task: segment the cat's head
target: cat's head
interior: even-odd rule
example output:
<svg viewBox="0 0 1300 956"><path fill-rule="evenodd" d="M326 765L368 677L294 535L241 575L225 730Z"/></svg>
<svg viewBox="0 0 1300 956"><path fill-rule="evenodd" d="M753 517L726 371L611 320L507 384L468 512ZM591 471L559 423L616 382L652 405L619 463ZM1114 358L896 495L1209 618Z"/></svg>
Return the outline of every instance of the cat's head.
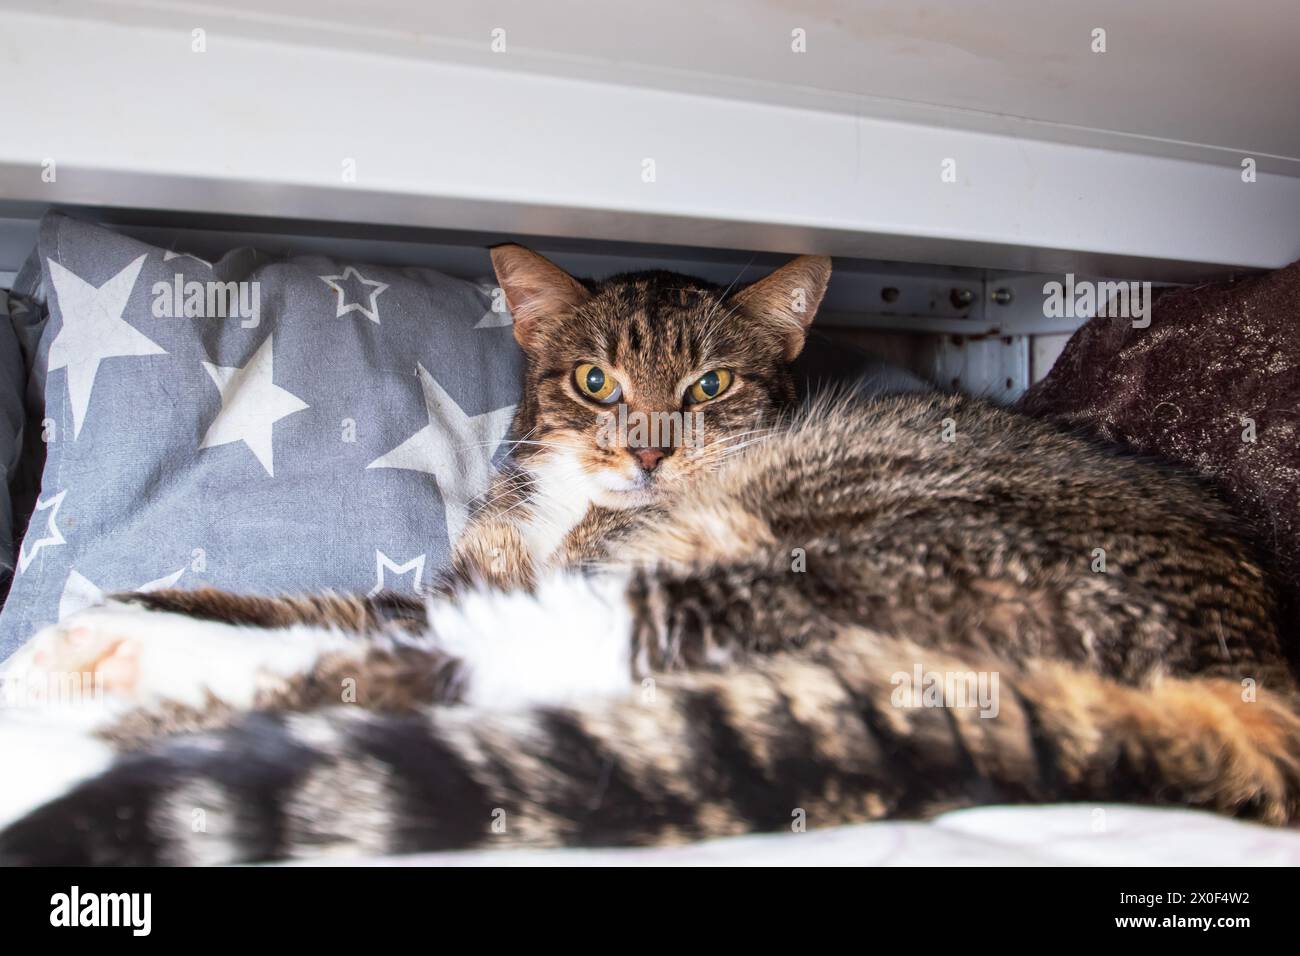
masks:
<svg viewBox="0 0 1300 956"><path fill-rule="evenodd" d="M596 281L576 279L542 256L515 244L492 249L494 268L514 320L514 332L527 357L524 397L516 423L516 458L531 470L573 485L574 490L600 506L620 508L649 504L678 490L694 476L760 436L763 426L796 395L789 364L798 356L829 279L832 263L825 257L802 256L748 286L732 290L671 272L633 273Z"/></svg>

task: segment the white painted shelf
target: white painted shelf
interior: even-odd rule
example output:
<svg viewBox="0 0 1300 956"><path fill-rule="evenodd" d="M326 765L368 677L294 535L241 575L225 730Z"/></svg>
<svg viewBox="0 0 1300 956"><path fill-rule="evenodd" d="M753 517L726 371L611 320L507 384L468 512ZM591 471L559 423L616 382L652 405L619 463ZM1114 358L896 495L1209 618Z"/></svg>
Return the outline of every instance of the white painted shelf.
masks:
<svg viewBox="0 0 1300 956"><path fill-rule="evenodd" d="M388 0L357 4L278 0L220 2L0 0L0 84L6 103L0 149L0 214L22 219L51 204L259 217L766 252L821 252L862 259L1179 280L1282 265L1300 257L1300 138L1294 94L1300 87L1300 13L1290 0L1229 5L1173 0L1093 0L1082 10L1028 0L912 4L840 0L813 5L659 0L653 4L424 3ZM1241 162L1249 156L1258 168L1255 182L1243 182ZM1106 53L1090 50L1095 28L1106 29ZM790 49L794 30L804 30L807 53ZM941 181L944 160L955 161L955 182ZM504 30L505 51L492 51L493 30Z"/></svg>

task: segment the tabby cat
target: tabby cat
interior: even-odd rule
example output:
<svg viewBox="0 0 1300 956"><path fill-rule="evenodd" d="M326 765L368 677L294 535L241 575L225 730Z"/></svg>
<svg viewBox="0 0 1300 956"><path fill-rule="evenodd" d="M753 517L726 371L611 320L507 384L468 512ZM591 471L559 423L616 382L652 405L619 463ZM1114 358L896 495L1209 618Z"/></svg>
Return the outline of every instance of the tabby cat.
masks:
<svg viewBox="0 0 1300 956"><path fill-rule="evenodd" d="M75 671L95 675L105 702L9 710L0 724L6 780L0 794L0 861L11 863L211 863L478 847L671 843L732 834L920 815L973 803L1119 800L1194 805L1283 825L1300 812L1300 721L1271 585L1237 521L1190 479L973 399L938 395L823 401L793 414L790 369L829 280L829 260L803 256L739 291L660 271L582 282L521 246L502 246L492 254L528 364L511 459L458 546L443 588L423 602L394 595L252 598L207 591L125 595L38 634L6 667L14 683ZM689 442L610 426L656 411L692 426Z"/></svg>

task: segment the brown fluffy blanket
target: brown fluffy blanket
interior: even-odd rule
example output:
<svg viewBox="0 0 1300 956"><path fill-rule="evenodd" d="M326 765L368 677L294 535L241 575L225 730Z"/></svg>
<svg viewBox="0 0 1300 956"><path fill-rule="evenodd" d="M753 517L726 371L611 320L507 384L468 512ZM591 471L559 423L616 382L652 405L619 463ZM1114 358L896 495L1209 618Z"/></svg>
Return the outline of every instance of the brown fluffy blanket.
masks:
<svg viewBox="0 0 1300 956"><path fill-rule="evenodd" d="M1022 397L1019 408L1033 415L1053 418L1085 432L1185 466L1207 478L1254 528L1262 544L1274 552L1277 566L1295 596L1300 576L1300 262L1273 273L1238 281L1168 291L1156 298L1149 328L1135 329L1127 318L1093 318L1073 336L1050 375Z"/></svg>

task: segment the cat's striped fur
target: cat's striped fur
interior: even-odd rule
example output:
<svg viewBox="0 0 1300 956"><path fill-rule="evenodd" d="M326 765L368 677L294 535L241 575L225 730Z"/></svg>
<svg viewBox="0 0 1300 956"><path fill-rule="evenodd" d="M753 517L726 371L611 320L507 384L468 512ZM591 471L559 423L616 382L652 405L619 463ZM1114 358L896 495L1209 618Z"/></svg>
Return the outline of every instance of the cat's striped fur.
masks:
<svg viewBox="0 0 1300 956"><path fill-rule="evenodd" d="M1151 688L1129 687L1066 664L1014 670L997 661L954 656L846 626L816 652L760 660L740 674L694 674L661 680L654 704L597 702L585 708L485 714L449 708L403 718L344 708L301 715L258 713L237 718L221 733L179 739L138 752L0 835L0 858L9 863L196 863L479 847L671 843L712 836L789 828L800 815L810 828L887 817L909 817L976 803L1077 800L1181 803L1283 823L1295 819L1300 727L1284 696L1244 704L1236 681L1170 678ZM920 659L937 669L1004 668L1003 700L996 720L953 708L900 710L891 706L891 674ZM205 810L205 830L192 829L194 808Z"/></svg>
<svg viewBox="0 0 1300 956"><path fill-rule="evenodd" d="M926 396L827 403L772 428L766 440L716 462L650 509L624 509L577 552L599 571L590 584L557 570L573 556L512 556L538 593L460 591L427 602L323 597L288 605L213 593L140 595L132 600L162 621L168 613L267 627L267 641L286 639L286 626L334 626L355 636L328 649L301 680L269 684L253 710L160 708L118 722L105 734L125 755L0 833L0 860L7 862L214 862L472 847L667 843L728 834L923 814L973 803L1063 800L1179 803L1286 824L1300 816L1300 719L1270 581L1233 517L1191 480L970 398ZM528 651L527 638L551 641L566 669L581 671L588 647L600 651L603 673L577 696L508 685L506 706L479 706L489 677L515 677L528 661L492 663L491 650ZM996 714L971 706L909 706L898 690L918 668L929 674L997 676ZM321 707L342 674L366 675L360 706ZM206 813L201 832L190 826L194 807Z"/></svg>

